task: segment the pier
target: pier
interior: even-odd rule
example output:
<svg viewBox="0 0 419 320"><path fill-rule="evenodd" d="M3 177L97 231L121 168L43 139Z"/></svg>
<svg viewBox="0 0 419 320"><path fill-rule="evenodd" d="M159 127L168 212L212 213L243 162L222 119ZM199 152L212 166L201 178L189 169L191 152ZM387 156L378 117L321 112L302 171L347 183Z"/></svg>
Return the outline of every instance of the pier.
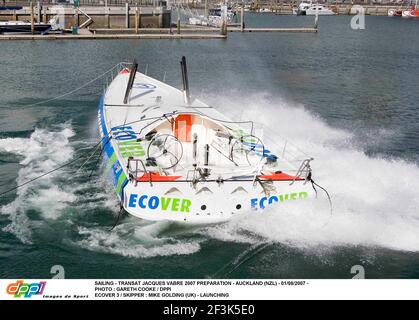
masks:
<svg viewBox="0 0 419 320"><path fill-rule="evenodd" d="M244 7L239 11L240 23L229 26L225 22L219 27L185 25L180 23L179 17L176 25L172 24L171 10L164 7L130 7L127 2L124 6L104 7L98 6L86 7L56 6L50 7L42 6L38 0L35 7L31 1L29 8L22 8L18 10L13 10L13 20L29 20L32 24L32 34L0 34L0 40L88 40L143 39L226 39L228 33L234 32L281 33L318 33L317 22L314 22L314 27L292 28L245 28L244 19ZM61 31L49 31L45 34L33 34L34 21L45 22L55 15L59 15ZM12 14L7 12L0 12L0 18Z"/></svg>
<svg viewBox="0 0 419 320"><path fill-rule="evenodd" d="M65 28L70 28L74 26L81 28L127 28L135 25L138 18L139 28L159 28L170 27L171 23L171 10L163 6L129 6L128 4L121 6L109 6L105 5L99 6L85 6L75 7L68 5L46 5L39 1L33 1L33 10L31 10L31 6L27 4L21 10L8 10L0 11L0 21L21 21L25 20L30 21L32 17L38 22L46 22L54 16L59 15L61 20L60 23Z"/></svg>
<svg viewBox="0 0 419 320"><path fill-rule="evenodd" d="M77 34L73 34L69 33L65 34L61 34L33 35L29 34L21 35L0 35L0 41L3 40L95 40L140 39L184 39L199 40L222 39L227 39L227 35L220 33L220 30L215 28L192 28L184 27L180 33L177 33L176 29L158 28L146 29L142 29L135 33L135 29L100 29L86 30ZM242 29L237 27L227 29L227 32L249 32L290 33L316 33L319 29L312 27L314 28L246 28Z"/></svg>
<svg viewBox="0 0 419 320"><path fill-rule="evenodd" d="M219 34L209 34L187 33L182 34L170 33L162 34L164 33L144 34L95 34L79 34L75 35L69 34L60 34L38 35L0 35L0 41L3 40L106 40L129 39L189 39L193 40L214 39L226 39L227 36Z"/></svg>

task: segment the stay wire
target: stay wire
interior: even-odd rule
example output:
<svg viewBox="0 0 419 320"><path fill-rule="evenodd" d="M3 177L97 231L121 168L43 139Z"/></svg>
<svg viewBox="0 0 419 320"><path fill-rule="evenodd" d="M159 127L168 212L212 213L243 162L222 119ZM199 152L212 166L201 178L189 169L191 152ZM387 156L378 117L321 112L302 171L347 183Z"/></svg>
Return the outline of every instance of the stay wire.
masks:
<svg viewBox="0 0 419 320"><path fill-rule="evenodd" d="M60 95L53 98L42 101L35 103L21 106L24 107L31 107L43 104L49 103L49 102L57 100L72 94L84 88L100 79L112 71L120 65L118 64L117 64L110 69L98 76L93 79L74 89L66 93Z"/></svg>
<svg viewBox="0 0 419 320"><path fill-rule="evenodd" d="M74 163L79 160L85 156L84 154L81 155L49 171L29 180L5 191L0 193L0 196L2 196L18 189L44 177L62 169ZM94 149L95 154L98 147L106 137L104 137L91 149ZM88 158L91 158L91 154L90 154Z"/></svg>

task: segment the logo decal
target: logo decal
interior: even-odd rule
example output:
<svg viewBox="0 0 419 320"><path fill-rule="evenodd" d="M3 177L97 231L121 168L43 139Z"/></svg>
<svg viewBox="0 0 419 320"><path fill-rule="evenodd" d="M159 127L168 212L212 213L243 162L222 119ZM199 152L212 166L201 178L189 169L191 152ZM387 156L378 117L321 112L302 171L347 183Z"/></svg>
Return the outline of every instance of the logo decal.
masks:
<svg viewBox="0 0 419 320"><path fill-rule="evenodd" d="M304 199L308 197L308 193L306 192L294 192L296 193L283 194L275 195L268 197L256 198L252 198L251 201L251 208L255 210L259 208L261 209L265 209L266 205L270 205L275 202L276 203L285 201L290 200L295 200Z"/></svg>
<svg viewBox="0 0 419 320"><path fill-rule="evenodd" d="M149 209L154 210L158 208L163 211L167 211L168 210L172 211L189 212L189 208L192 202L188 199L174 198L161 197L144 195L132 194L129 196L128 207L133 208L138 207L142 209Z"/></svg>
<svg viewBox="0 0 419 320"><path fill-rule="evenodd" d="M111 128L114 139L117 141L118 147L122 157L127 158L131 156L136 157L142 157L146 154L143 147L137 140L137 136L132 127L133 126L119 126Z"/></svg>
<svg viewBox="0 0 419 320"><path fill-rule="evenodd" d="M12 295L17 298L19 298L23 296L25 298L30 298L34 295L42 295L46 285L46 281L42 281L37 283L26 283L22 280L19 280L14 283L9 284L7 287L6 292L11 295Z"/></svg>

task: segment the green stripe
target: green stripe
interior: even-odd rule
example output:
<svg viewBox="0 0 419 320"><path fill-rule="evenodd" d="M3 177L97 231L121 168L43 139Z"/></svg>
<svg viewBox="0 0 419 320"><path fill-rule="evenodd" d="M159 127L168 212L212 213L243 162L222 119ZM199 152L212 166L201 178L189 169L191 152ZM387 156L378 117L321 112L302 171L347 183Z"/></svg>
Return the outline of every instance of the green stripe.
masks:
<svg viewBox="0 0 419 320"><path fill-rule="evenodd" d="M119 177L118 180L118 182L116 188L118 195L121 191L121 188L126 179L126 176L124 172L122 172Z"/></svg>
<svg viewBox="0 0 419 320"><path fill-rule="evenodd" d="M116 154L117 153L113 152L110 158L109 158L107 163L106 164L106 170L111 170L112 167L117 160L116 155Z"/></svg>
<svg viewBox="0 0 419 320"><path fill-rule="evenodd" d="M114 151L108 161L109 166L110 165L114 165L112 164L117 160L116 155L116 154Z"/></svg>

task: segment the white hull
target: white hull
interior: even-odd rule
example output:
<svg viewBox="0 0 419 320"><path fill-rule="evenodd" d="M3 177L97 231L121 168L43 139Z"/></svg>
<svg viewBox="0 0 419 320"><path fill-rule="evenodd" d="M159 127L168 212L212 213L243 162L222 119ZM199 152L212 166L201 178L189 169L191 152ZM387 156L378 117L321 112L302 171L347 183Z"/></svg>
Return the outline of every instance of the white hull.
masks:
<svg viewBox="0 0 419 320"><path fill-rule="evenodd" d="M312 1L304 1L297 7L299 8L293 8L293 14L296 15L304 15L311 16L320 15L325 16L336 15L336 13L330 9L322 5L318 4L313 4Z"/></svg>
<svg viewBox="0 0 419 320"><path fill-rule="evenodd" d="M291 162L282 157L278 157L266 148L258 138L214 109L197 100L193 100L188 106L184 101L184 92L137 72L128 103L124 104L124 95L130 74L124 68L111 83L99 105L99 125L103 140L102 144L116 189L124 209L133 216L153 221L166 220L192 224L220 223L245 212L259 211L271 205L280 206L282 202L298 202L313 195L313 189L305 179L308 173L309 167L298 172Z"/></svg>
<svg viewBox="0 0 419 320"><path fill-rule="evenodd" d="M319 17L320 15L323 16L330 16L335 15L337 14L332 11L333 10L328 10L326 11L322 11L318 13ZM316 11L313 11L307 10L306 13L307 16L314 16L316 15Z"/></svg>

